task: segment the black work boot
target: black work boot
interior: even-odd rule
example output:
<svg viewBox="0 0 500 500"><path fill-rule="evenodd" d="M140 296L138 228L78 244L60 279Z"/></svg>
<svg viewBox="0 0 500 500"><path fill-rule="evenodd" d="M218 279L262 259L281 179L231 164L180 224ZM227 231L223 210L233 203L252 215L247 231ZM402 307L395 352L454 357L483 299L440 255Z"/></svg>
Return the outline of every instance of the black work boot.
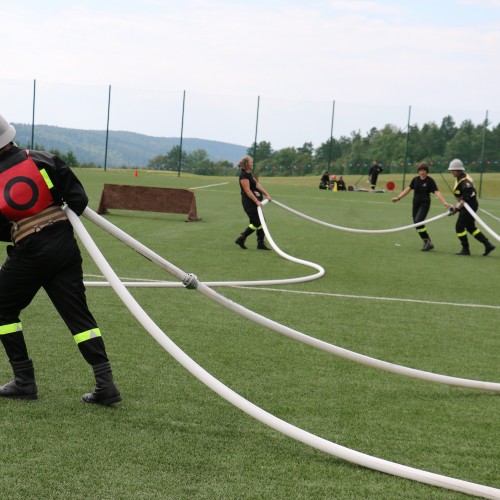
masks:
<svg viewBox="0 0 500 500"><path fill-rule="evenodd" d="M235 244L239 245L242 249L247 249L246 245L245 247L245 243L246 237L242 234L235 240Z"/></svg>
<svg viewBox="0 0 500 500"><path fill-rule="evenodd" d="M262 250L272 250L266 246L263 240L258 240L257 245L257 249Z"/></svg>
<svg viewBox="0 0 500 500"><path fill-rule="evenodd" d="M485 250L483 254L483 256L486 256L493 251L496 247L488 241L489 242L485 243Z"/></svg>
<svg viewBox="0 0 500 500"><path fill-rule="evenodd" d="M20 361L10 361L13 369L14 378L6 384L0 387L0 397L5 397L18 399L31 400L37 399L37 387L34 376L34 367L31 359Z"/></svg>
<svg viewBox="0 0 500 500"><path fill-rule="evenodd" d="M456 255L469 256L471 255L469 248L470 247L462 247L461 251L457 252L456 251Z"/></svg>
<svg viewBox="0 0 500 500"><path fill-rule="evenodd" d="M484 245L485 249L483 255L483 256L487 256L490 253L496 248L488 239L483 233L479 232L474 237L480 242Z"/></svg>
<svg viewBox="0 0 500 500"><path fill-rule="evenodd" d="M432 243L430 239L424 239L423 241L424 243L422 248L421 251L430 251L430 250L434 249L434 245Z"/></svg>
<svg viewBox="0 0 500 500"><path fill-rule="evenodd" d="M92 366L96 381L96 386L93 392L84 394L81 399L82 402L93 404L111 405L122 400L120 393L113 380L110 362L103 363Z"/></svg>

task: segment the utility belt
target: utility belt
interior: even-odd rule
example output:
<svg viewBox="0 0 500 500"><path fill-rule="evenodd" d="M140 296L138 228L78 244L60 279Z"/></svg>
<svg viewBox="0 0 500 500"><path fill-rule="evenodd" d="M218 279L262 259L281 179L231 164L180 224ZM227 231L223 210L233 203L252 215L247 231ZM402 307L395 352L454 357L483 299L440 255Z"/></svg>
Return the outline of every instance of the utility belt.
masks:
<svg viewBox="0 0 500 500"><path fill-rule="evenodd" d="M59 221L67 220L66 212L59 206L51 206L34 215L16 222L12 222L11 237L15 245L24 238L34 233L39 232L43 229Z"/></svg>

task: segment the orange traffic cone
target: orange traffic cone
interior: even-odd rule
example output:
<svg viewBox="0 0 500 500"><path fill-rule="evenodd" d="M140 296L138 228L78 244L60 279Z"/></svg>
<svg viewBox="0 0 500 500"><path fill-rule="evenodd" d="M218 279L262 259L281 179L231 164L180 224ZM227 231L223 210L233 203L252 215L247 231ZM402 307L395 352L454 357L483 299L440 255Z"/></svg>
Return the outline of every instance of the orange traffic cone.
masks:
<svg viewBox="0 0 500 500"><path fill-rule="evenodd" d="M138 177L138 171L136 168L134 172L134 177Z"/></svg>

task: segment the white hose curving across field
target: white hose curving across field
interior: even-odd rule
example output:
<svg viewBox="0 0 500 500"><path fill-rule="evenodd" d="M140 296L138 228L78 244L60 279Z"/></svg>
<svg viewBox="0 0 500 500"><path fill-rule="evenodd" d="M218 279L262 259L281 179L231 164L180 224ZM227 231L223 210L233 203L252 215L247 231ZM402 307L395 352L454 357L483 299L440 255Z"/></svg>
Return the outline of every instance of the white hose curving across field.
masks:
<svg viewBox="0 0 500 500"><path fill-rule="evenodd" d="M208 282L200 282L197 287L198 291L226 308L271 330L318 349L343 358L368 366L400 375L448 385L466 388L500 392L500 383L453 377L407 367L369 357L328 343L307 335L283 325L250 310L236 303L211 289ZM185 281L189 279L189 275L172 264L88 208L86 208L83 215L100 227L178 279L176 286L185 286ZM259 206L259 215L267 238L273 249L284 258L292 258L278 248L271 236L261 209ZM152 287L160 283L154 284L150 282L123 283L124 286L133 286ZM109 282L95 282L102 286L110 286ZM256 282L237 282L241 285L249 285ZM306 263L300 259L293 258L295 262ZM93 286L94 282L84 282L88 286ZM309 262L305 265L318 265ZM262 284L269 283L265 281L257 283ZM165 284L173 282L160 282Z"/></svg>
<svg viewBox="0 0 500 500"><path fill-rule="evenodd" d="M284 421L260 408L236 393L211 375L182 351L154 322L145 312L122 283L102 254L76 214L66 207L68 217L81 241L109 283L131 313L160 345L185 368L208 387L232 404L256 419L274 429L292 438L337 457L359 465L389 474L456 491L485 498L500 499L500 490L495 488L424 471L371 456L339 445L308 432ZM196 276L184 273L179 269L172 266L172 270L187 288L204 289L209 287L197 282ZM88 208L85 215L89 216Z"/></svg>

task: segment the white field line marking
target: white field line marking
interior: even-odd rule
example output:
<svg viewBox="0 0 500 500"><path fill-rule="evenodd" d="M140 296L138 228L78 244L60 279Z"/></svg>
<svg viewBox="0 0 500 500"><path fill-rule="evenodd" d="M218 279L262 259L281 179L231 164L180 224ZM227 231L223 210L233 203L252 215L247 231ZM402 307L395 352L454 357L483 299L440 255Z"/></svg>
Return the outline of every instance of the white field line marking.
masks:
<svg viewBox="0 0 500 500"><path fill-rule="evenodd" d="M480 211L481 211L485 213L494 219L500 222L500 218L499 218L495 216L489 212L481 208L480 207Z"/></svg>
<svg viewBox="0 0 500 500"><path fill-rule="evenodd" d="M120 277L121 282L122 281L136 281L143 282L141 281L153 282L153 283L157 282L161 282L163 280L150 279L136 278ZM84 273L83 276L86 277L104 278L104 276L103 275L89 274Z"/></svg>
<svg viewBox="0 0 500 500"><path fill-rule="evenodd" d="M234 288L241 288L257 290L277 291L278 292L312 295L328 296L335 297L359 299L371 300L390 301L401 302L418 303L434 305L440 305L475 308L500 309L500 306L481 304L474 304L447 302L431 301L416 299L410 299L386 297L368 296L359 295L341 294L325 292L313 292L282 289L278 289L263 287L250 287L243 286Z"/></svg>
<svg viewBox="0 0 500 500"><path fill-rule="evenodd" d="M440 305L475 308L500 309L500 306L483 304L474 304L447 302L420 300L422 299L410 299L387 297L368 296L347 294L341 294L326 292L313 292L282 289L278 289L266 287L238 286L234 286L234 288L239 288L255 290L275 291L278 292L311 295L358 299L370 300L391 301L400 302L419 303L433 305ZM160 282L163 280L158 280L138 278L130 278L120 277L120 281L139 281ZM83 276L101 278L105 277L101 275L85 274Z"/></svg>
<svg viewBox="0 0 500 500"><path fill-rule="evenodd" d="M225 185L230 183L228 182L224 182L222 183L214 184L203 186L194 187L188 188L191 190L198 189L202 189L211 187Z"/></svg>

